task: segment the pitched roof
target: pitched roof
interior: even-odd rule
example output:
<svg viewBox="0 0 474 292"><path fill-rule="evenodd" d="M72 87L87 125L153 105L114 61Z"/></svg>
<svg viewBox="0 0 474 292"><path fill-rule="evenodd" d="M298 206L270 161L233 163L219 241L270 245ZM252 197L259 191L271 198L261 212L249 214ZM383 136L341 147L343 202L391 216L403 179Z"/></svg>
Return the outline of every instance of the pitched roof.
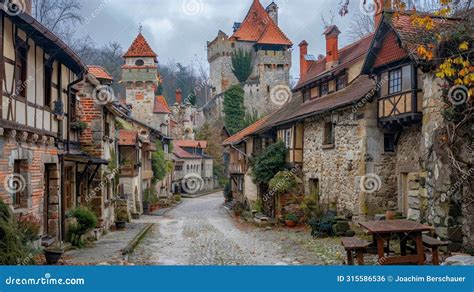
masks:
<svg viewBox="0 0 474 292"><path fill-rule="evenodd" d="M171 114L171 112L167 103L164 97L165 96L160 95L155 97L154 106L154 113L158 114L160 113Z"/></svg>
<svg viewBox="0 0 474 292"><path fill-rule="evenodd" d="M409 56L416 62L422 61L417 53L417 48L421 45L426 46L437 42L436 36L441 30L445 30L451 27L458 25L462 19L441 17L426 13L417 13L421 17L428 17L432 20L433 28L428 30L420 26L413 23L413 12L400 12L396 14L391 11L385 11L383 17L382 24L378 28L373 43L377 40L383 43L378 46L372 45L369 49L369 53L363 71L364 73L368 73L373 67L377 67L401 60Z"/></svg>
<svg viewBox="0 0 474 292"><path fill-rule="evenodd" d="M374 34L370 33L364 37L359 40L344 47L339 50L339 64L329 70L326 69L326 58L323 58L310 64L307 72L299 81L297 85L294 90L297 90L306 85L316 80L322 76L329 73L333 73L345 68L349 66L354 62L360 59L365 57L369 49L374 36Z"/></svg>
<svg viewBox="0 0 474 292"><path fill-rule="evenodd" d="M201 140L202 141L194 140L175 140L174 143L174 145L185 148L197 148L206 149L208 144L207 141Z"/></svg>
<svg viewBox="0 0 474 292"><path fill-rule="evenodd" d="M255 133L260 129L271 116L271 114L257 121L253 124L242 130L236 134L226 139L226 140L221 144L225 146L228 145L234 145L239 143L247 137Z"/></svg>
<svg viewBox="0 0 474 292"><path fill-rule="evenodd" d="M152 57L156 59L157 55L152 49L144 37L141 33L139 33L128 50L124 55L124 57Z"/></svg>
<svg viewBox="0 0 474 292"><path fill-rule="evenodd" d="M88 65L87 67L89 75L90 74L92 74L95 78L105 80L113 81L113 78L103 67L95 65Z"/></svg>
<svg viewBox="0 0 474 292"><path fill-rule="evenodd" d="M173 154L182 159L200 159L201 157L202 156L192 154L186 151L179 146L174 143L173 144Z"/></svg>
<svg viewBox="0 0 474 292"><path fill-rule="evenodd" d="M282 125L286 123L294 122L295 120L307 118L319 114L339 108L351 105L356 103L365 97L374 89L375 85L374 81L370 79L367 75L361 75L344 88L331 94L308 102L302 103L292 111L287 112L278 119L272 120L272 126Z"/></svg>
<svg viewBox="0 0 474 292"><path fill-rule="evenodd" d="M292 46L292 43L273 20L261 4L259 0L254 0L244 20L238 29L231 37L241 41L247 41L256 42L260 44L264 44L283 45Z"/></svg>
<svg viewBox="0 0 474 292"><path fill-rule="evenodd" d="M137 144L138 136L137 132L134 130L120 130L119 133L119 146L134 146Z"/></svg>

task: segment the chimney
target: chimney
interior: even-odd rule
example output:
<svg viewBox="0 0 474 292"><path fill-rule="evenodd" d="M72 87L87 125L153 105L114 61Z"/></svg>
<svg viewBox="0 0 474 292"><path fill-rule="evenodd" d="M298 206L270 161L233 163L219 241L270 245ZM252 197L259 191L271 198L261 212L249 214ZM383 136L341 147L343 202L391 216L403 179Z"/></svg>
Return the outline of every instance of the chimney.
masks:
<svg viewBox="0 0 474 292"><path fill-rule="evenodd" d="M181 104L182 102L182 90L178 88L179 89L176 89L175 93L176 99L176 103Z"/></svg>
<svg viewBox="0 0 474 292"><path fill-rule="evenodd" d="M339 61L338 50L338 35L341 33L336 25L331 25L333 26L328 27L323 34L326 36L326 68L327 70L337 65Z"/></svg>
<svg viewBox="0 0 474 292"><path fill-rule="evenodd" d="M300 78L301 78L307 73L308 67L308 63L306 60L306 56L308 53L308 43L304 40L299 44L300 50Z"/></svg>
<svg viewBox="0 0 474 292"><path fill-rule="evenodd" d="M382 20L383 12L392 8L392 1L390 0L372 0L374 1L375 9L375 28L377 28L381 22ZM364 0L366 1L368 0Z"/></svg>
<svg viewBox="0 0 474 292"><path fill-rule="evenodd" d="M266 9L267 12L272 19L277 26L278 24L278 18L279 8L276 3L272 2Z"/></svg>

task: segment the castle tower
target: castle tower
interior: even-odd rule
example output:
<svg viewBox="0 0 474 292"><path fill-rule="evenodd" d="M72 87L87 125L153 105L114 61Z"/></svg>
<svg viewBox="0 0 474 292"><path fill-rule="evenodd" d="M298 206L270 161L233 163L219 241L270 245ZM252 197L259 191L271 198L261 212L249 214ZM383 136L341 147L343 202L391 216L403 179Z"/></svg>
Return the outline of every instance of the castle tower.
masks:
<svg viewBox="0 0 474 292"><path fill-rule="evenodd" d="M292 50L291 52L292 42L278 26L278 5L273 2L265 9L259 0L252 0L248 13L242 22L235 22L233 30L233 34L229 36L220 29L216 38L207 44L208 58L210 70L211 100L203 109L204 113L220 112L218 108L222 102L224 92L232 86L239 83L232 70L232 57L236 51L241 49L251 54L253 67L251 75L243 85L245 93L245 107L252 115L254 110L260 117L272 111L283 106L285 102L275 101L274 94L283 87L291 99L291 92L289 88Z"/></svg>
<svg viewBox="0 0 474 292"><path fill-rule="evenodd" d="M154 119L154 114L155 92L158 86L158 76L157 55L152 49L140 31L128 50L123 56L125 63L122 67L122 81L126 89L126 103L132 107L132 114L134 118L152 127L156 127Z"/></svg>

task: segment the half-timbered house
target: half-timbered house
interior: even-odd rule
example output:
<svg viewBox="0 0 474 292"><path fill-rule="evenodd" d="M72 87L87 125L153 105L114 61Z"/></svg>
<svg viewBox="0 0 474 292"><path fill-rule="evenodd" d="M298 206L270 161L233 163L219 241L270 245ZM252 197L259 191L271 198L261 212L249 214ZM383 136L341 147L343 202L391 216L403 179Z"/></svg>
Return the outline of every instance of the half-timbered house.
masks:
<svg viewBox="0 0 474 292"><path fill-rule="evenodd" d="M79 142L79 132L71 127L76 118L75 105L77 101L77 84L82 81L85 67L79 58L68 46L31 16L31 1L22 1L27 4L22 11L10 3L0 5L0 48L2 59L0 63L0 147L0 198L11 207L17 216L33 215L41 224L41 234L60 238L64 236L65 211L68 204L72 204L74 183L74 169L67 166L68 156L74 143Z"/></svg>

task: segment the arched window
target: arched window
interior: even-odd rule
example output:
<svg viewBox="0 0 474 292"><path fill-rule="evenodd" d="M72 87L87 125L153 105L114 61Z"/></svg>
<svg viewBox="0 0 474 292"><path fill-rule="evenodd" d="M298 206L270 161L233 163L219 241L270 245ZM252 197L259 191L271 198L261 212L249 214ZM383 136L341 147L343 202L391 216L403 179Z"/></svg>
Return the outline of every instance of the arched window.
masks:
<svg viewBox="0 0 474 292"><path fill-rule="evenodd" d="M137 81L135 84L135 88L137 88L142 89L144 85L145 84L141 81Z"/></svg>

